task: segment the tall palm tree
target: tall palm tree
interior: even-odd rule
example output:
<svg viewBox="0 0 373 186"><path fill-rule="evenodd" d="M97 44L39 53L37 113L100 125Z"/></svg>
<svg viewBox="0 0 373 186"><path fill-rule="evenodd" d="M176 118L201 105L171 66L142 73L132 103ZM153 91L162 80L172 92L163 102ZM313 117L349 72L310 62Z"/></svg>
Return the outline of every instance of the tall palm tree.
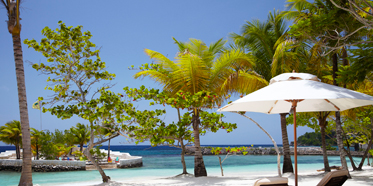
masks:
<svg viewBox="0 0 373 186"><path fill-rule="evenodd" d="M21 44L20 34L21 30L20 17L20 6L21 0L1 0L1 2L4 6L7 11L8 17L7 25L9 33L12 35L13 41L13 46L15 62L17 82L18 91L18 95L20 115L20 119L22 131L23 156L22 173L20 179L19 185L33 185L32 182L31 154L31 148L30 131L28 114L26 93L25 80L23 61L23 54Z"/></svg>
<svg viewBox="0 0 373 186"><path fill-rule="evenodd" d="M6 122L5 126L1 126L0 129L0 141L2 141L7 144L15 145L16 147L16 155L17 159L20 159L20 149L22 142L21 125L19 121L15 120L12 121L7 123Z"/></svg>
<svg viewBox="0 0 373 186"><path fill-rule="evenodd" d="M169 91L171 95L181 91L195 94L201 91L209 91L217 94L216 103L218 106L224 100L227 94L237 92L241 93L246 92L250 92L262 87L268 83L264 79L252 70L253 66L253 58L239 49L225 50L224 45L227 42L221 39L212 43L208 46L200 40L192 39L188 42L181 42L174 39L179 48L179 52L173 61L158 52L147 49L145 49L146 54L161 67L157 69L150 69L141 71L135 74L135 78L143 77L147 76L160 83L165 91ZM192 108L192 121L195 149L195 162L194 175L197 177L207 175L200 147L200 115L201 108Z"/></svg>
<svg viewBox="0 0 373 186"><path fill-rule="evenodd" d="M87 144L90 139L90 130L88 126L77 122L76 127L72 127L70 130L72 135L74 138L73 140L75 144L79 144L80 146L80 151L83 152L83 145Z"/></svg>
<svg viewBox="0 0 373 186"><path fill-rule="evenodd" d="M299 59L298 59L301 55L296 51L298 47L290 46L294 47L289 49L289 45L294 43L293 41L287 38L285 18L281 17L279 11L274 11L269 13L267 21L263 22L259 20L247 21L242 27L241 34L232 33L230 36L236 45L242 48L245 48L247 52L253 55L255 60L255 64L254 70L264 77L268 81L274 76L286 72L290 72L293 70L300 70ZM283 173L289 172L293 172L293 170L290 153L286 124L286 114L280 114L281 122L281 127L283 144L284 154Z"/></svg>

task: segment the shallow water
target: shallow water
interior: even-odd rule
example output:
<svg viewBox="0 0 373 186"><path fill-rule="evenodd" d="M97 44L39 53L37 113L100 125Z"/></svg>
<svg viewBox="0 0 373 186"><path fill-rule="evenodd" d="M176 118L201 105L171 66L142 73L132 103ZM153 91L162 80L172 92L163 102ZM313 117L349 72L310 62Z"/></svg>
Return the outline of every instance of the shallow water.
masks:
<svg viewBox="0 0 373 186"><path fill-rule="evenodd" d="M105 170L105 172L112 180L119 181L138 179L142 177L170 177L182 173L182 168L179 149L169 148L157 148L141 147L131 148L118 146L110 149L118 151L128 152L132 155L138 155L143 156L143 167L127 169L117 169ZM277 175L277 156L273 155L241 155L239 156L229 156L223 163L224 174L227 176L232 175L248 175L246 174L259 175L270 174ZM34 185L38 184L42 186L51 185L81 185L93 182L100 182L101 177L98 171L72 171L70 172L53 172L41 173L37 172L33 173L33 181ZM322 156L298 156L298 173L314 171L323 168L323 160ZM220 166L217 156L204 156L204 160L208 175L216 176L220 176ZM18 185L20 173L12 172L0 171L0 185ZM186 156L186 161L188 172L193 174L194 156ZM328 156L330 166L340 166L340 160L338 156ZM354 158L357 164L362 158ZM223 160L226 156L221 156ZM347 160L349 165L351 163Z"/></svg>

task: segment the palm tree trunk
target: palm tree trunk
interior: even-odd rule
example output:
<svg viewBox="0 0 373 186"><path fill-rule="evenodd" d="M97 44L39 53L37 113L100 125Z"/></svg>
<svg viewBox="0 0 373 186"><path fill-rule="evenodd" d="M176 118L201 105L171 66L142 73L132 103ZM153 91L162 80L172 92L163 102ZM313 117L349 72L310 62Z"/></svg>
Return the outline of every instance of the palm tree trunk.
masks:
<svg viewBox="0 0 373 186"><path fill-rule="evenodd" d="M183 139L180 139L181 149L182 149L181 156L181 161L183 168L183 173L181 174L188 174L186 165L185 160L185 146L183 142Z"/></svg>
<svg viewBox="0 0 373 186"><path fill-rule="evenodd" d="M22 133L23 155L22 171L20 179L19 185L33 185L32 182L31 151L31 144L30 133L28 113L27 104L26 90L25 83L25 79L23 61L23 53L22 51L20 35L16 34L12 34L13 42L13 46L15 62L17 82L18 94L20 114L21 129Z"/></svg>
<svg viewBox="0 0 373 186"><path fill-rule="evenodd" d="M192 117L193 125L194 142L195 146L194 169L194 173L195 177L207 176L207 172L205 167L201 150L200 145L200 141L199 136L200 138L199 127L200 123L198 110L196 109L195 109Z"/></svg>
<svg viewBox="0 0 373 186"><path fill-rule="evenodd" d="M345 156L343 141L342 134L342 126L340 118L340 112L338 111L336 112L335 113L336 131L337 139L337 143L339 151L341 162L343 169L348 170L347 163ZM336 74L338 71L338 58L336 53L335 52L332 56L333 70L333 83L335 86L339 86L338 85L336 81L337 74ZM350 178L350 175L349 176Z"/></svg>
<svg viewBox="0 0 373 186"><path fill-rule="evenodd" d="M39 160L39 153L38 140L36 140L36 147L35 145L36 149L36 159Z"/></svg>
<svg viewBox="0 0 373 186"><path fill-rule="evenodd" d="M324 121L320 121L319 119L321 134L322 148L323 154L324 166L325 172L330 172L331 170L329 166L329 164L328 160L326 147L325 132L325 124L321 123L322 122L326 122Z"/></svg>
<svg viewBox="0 0 373 186"><path fill-rule="evenodd" d="M20 159L20 147L19 143L17 144L16 145L16 159Z"/></svg>
<svg viewBox="0 0 373 186"><path fill-rule="evenodd" d="M288 173L286 172L294 173L293 167L291 159L290 148L289 143L287 130L286 125L286 117L287 113L282 113L281 115L280 113L281 121L281 130L282 134L283 150L284 155L283 162L283 173Z"/></svg>
<svg viewBox="0 0 373 186"><path fill-rule="evenodd" d="M80 146L80 152L83 152L83 145L85 144L81 143Z"/></svg>

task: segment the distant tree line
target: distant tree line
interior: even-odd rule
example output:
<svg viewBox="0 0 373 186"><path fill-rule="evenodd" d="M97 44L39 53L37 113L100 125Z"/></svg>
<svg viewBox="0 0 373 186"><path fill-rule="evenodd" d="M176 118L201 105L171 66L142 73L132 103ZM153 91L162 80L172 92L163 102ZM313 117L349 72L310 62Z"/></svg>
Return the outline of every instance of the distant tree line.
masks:
<svg viewBox="0 0 373 186"><path fill-rule="evenodd" d="M90 138L90 130L88 126L80 123L78 123L69 129L63 131L56 129L54 133L47 130L41 131L31 128L31 149L35 159L43 158L45 159L52 160L60 157L74 154L79 157L84 155L82 153L83 149L83 145L87 144ZM0 141L4 142L4 143L16 146L16 158L20 160L20 148L22 148L22 142L21 125L19 121L14 120L0 127ZM72 153L72 149L76 145L80 145L80 153L79 151Z"/></svg>
<svg viewBox="0 0 373 186"><path fill-rule="evenodd" d="M306 133L298 137L298 144L302 146L320 146L322 145L321 138L321 133L319 132L306 132ZM326 136L326 145L329 146L337 146L337 143L335 139L336 138L336 134L335 131L331 131L331 133L327 135Z"/></svg>

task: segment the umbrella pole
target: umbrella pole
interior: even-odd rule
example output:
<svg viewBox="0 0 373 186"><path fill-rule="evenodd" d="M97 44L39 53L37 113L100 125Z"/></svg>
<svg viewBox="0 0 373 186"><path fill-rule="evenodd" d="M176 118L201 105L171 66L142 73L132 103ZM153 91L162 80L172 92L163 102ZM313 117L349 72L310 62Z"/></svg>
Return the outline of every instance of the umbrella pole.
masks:
<svg viewBox="0 0 373 186"><path fill-rule="evenodd" d="M293 116L294 130L294 159L295 175L295 186L298 186L298 178L297 161L297 135L296 118L296 111L297 101L295 100L294 99L292 103L293 107L293 114L294 112Z"/></svg>

